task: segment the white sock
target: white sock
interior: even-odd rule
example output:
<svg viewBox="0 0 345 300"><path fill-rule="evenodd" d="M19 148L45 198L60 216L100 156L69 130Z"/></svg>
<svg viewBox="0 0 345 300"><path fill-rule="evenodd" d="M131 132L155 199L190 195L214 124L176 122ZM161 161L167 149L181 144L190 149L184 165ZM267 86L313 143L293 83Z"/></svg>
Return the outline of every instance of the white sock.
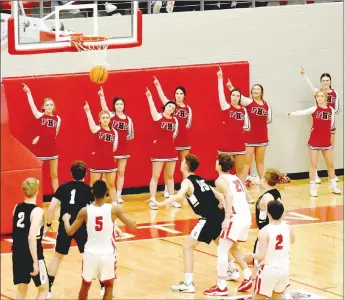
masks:
<svg viewBox="0 0 345 300"><path fill-rule="evenodd" d="M189 284L193 283L193 273L185 273L185 276L184 283L186 283L186 285L191 285Z"/></svg>
<svg viewBox="0 0 345 300"><path fill-rule="evenodd" d="M120 198L122 193L122 190L119 190L118 188L117 193L117 198Z"/></svg>
<svg viewBox="0 0 345 300"><path fill-rule="evenodd" d="M149 201L150 200L151 201L155 201L156 200L155 197L150 197Z"/></svg>
<svg viewBox="0 0 345 300"><path fill-rule="evenodd" d="M164 192L168 192L168 186L166 184L165 187Z"/></svg>
<svg viewBox="0 0 345 300"><path fill-rule="evenodd" d="M315 179L319 179L318 172L316 171L315 175Z"/></svg>
<svg viewBox="0 0 345 300"><path fill-rule="evenodd" d="M337 186L336 177L332 179L329 179L329 183L332 189L333 187L333 189L337 188Z"/></svg>
<svg viewBox="0 0 345 300"><path fill-rule="evenodd" d="M218 279L217 281L217 285L219 289L223 290L227 287L227 283L226 280Z"/></svg>
<svg viewBox="0 0 345 300"><path fill-rule="evenodd" d="M251 279L251 270L250 272L249 268L245 268L244 270L243 268L243 275L244 279L249 280Z"/></svg>
<svg viewBox="0 0 345 300"><path fill-rule="evenodd" d="M217 264L217 273L218 277L225 277L227 276L227 272L229 255L229 251L232 245L232 243L230 240L226 240L221 238L219 241L219 244L217 248L217 257L218 255Z"/></svg>

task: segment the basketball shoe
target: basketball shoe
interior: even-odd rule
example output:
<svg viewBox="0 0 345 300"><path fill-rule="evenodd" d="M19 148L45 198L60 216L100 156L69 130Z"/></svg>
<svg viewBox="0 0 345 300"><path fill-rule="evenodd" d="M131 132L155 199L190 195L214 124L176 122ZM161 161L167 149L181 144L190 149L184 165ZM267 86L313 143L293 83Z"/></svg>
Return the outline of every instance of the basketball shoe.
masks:
<svg viewBox="0 0 345 300"><path fill-rule="evenodd" d="M183 281L180 282L176 284L172 285L172 290L175 292L191 293L195 293L195 287L193 282L192 282L189 284L187 284Z"/></svg>

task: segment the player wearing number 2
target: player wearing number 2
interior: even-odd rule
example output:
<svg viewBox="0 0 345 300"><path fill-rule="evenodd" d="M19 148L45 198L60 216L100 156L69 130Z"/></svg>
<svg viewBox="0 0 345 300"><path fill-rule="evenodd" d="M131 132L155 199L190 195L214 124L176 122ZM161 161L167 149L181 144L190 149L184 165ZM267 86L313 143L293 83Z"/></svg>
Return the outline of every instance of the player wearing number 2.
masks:
<svg viewBox="0 0 345 300"><path fill-rule="evenodd" d="M84 178L87 171L85 164L81 161L77 161L72 164L71 169L73 180L60 186L57 190L49 206L47 216L47 222L45 231L48 231L51 226L55 208L61 204L59 223L60 221L56 242L55 253L48 268L49 286L49 298L51 298L51 289L60 265L65 255L67 255L69 251L72 239L76 240L80 253L84 253L84 247L87 240L87 233L86 226L82 226L73 236L68 236L65 230L62 220L62 216L66 213L72 214L70 215L73 222L75 220L80 210L93 201L93 196L90 186L84 183Z"/></svg>
<svg viewBox="0 0 345 300"><path fill-rule="evenodd" d="M185 280L172 286L173 291L188 293L194 293L195 289L193 281L193 249L201 242L208 244L213 240L217 243L221 230L221 225L224 219L224 211L219 206L219 202L223 202L223 198L221 194L210 187L202 177L195 175L194 171L198 168L199 164L198 158L192 154L187 154L181 164L181 172L183 173L184 179L181 184L181 188L177 194L162 202L154 202L159 207L167 205L173 202L187 198L188 202L196 215L200 215L200 219L186 239L183 249L184 253L185 269Z"/></svg>
<svg viewBox="0 0 345 300"><path fill-rule="evenodd" d="M85 246L85 251L83 256L82 281L78 299L83 300L87 300L89 289L94 278L98 278L104 284L105 290L103 299L112 299L113 283L116 276L115 272L116 264L115 252L116 248L115 244L114 223L117 218L130 228L135 228L137 223L127 215L118 204L112 203L113 204L106 203L105 196L107 189L105 182L101 180L97 180L92 186L92 190L95 198L94 202L86 207L81 209L72 225L70 225L71 214L66 213L63 217L64 225L68 235L73 236L78 229L86 223L88 236L87 242Z"/></svg>
<svg viewBox="0 0 345 300"><path fill-rule="evenodd" d="M222 230L217 251L218 253L218 262L217 266L218 278L217 284L213 286L209 289L204 291L204 295L215 296L224 296L228 295L227 281L227 274L229 255L229 250L234 258L243 270L243 275L244 279L241 285L239 286L238 291L242 292L242 289L252 285L251 278L251 273L244 259L244 255L238 248L238 242L245 242L248 238L248 234L251 224L251 214L242 182L237 176L228 173L233 168L234 163L230 155L224 153L220 153L216 162L216 166L219 176L215 183L217 190L224 195L224 202L225 218L222 224Z"/></svg>
<svg viewBox="0 0 345 300"><path fill-rule="evenodd" d="M257 273L257 278L254 291L253 299L264 299L268 298L277 299L282 299L283 293L289 285L290 245L295 242L295 237L293 228L286 223L282 221L284 210L283 204L279 201L272 200L267 205L267 211L269 220L269 224L259 231L259 254L249 253L246 256L247 261L255 259L261 261L261 265Z"/></svg>

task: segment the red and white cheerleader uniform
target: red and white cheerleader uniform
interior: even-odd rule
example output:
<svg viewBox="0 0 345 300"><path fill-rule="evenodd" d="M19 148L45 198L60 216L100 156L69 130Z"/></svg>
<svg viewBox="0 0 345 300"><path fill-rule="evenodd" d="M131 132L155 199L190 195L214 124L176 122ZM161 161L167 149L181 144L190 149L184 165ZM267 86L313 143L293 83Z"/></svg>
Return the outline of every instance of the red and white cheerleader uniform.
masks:
<svg viewBox="0 0 345 300"><path fill-rule="evenodd" d="M181 106L176 102L176 109L174 114L178 121L179 125L179 131L178 135L175 140L175 147L177 151L189 150L191 149L191 145L190 141L189 130L191 126L192 122L192 110L189 105Z"/></svg>
<svg viewBox="0 0 345 300"><path fill-rule="evenodd" d="M118 147L118 135L117 131L112 128L109 131L99 126L96 127L100 128L94 133L94 137L93 146L94 152L92 152L92 157L90 163L90 172L99 173L109 173L117 171L116 164L114 158L114 151L116 151Z"/></svg>
<svg viewBox="0 0 345 300"><path fill-rule="evenodd" d="M174 140L177 136L178 132L178 121L176 117L172 117L171 119L167 118L162 114L160 114L160 118L155 122L155 138L153 141L151 153L151 161L156 162L158 161L163 162L176 161L178 160L174 142Z"/></svg>
<svg viewBox="0 0 345 300"><path fill-rule="evenodd" d="M329 106L326 108L322 108L318 106L314 106L304 110L296 111L289 114L292 116L307 115L311 115L313 120L313 124L311 130L310 139L309 137L308 145L311 150L327 150L332 149L331 138L331 134L330 130L334 127L335 123L334 113L334 109Z"/></svg>
<svg viewBox="0 0 345 300"><path fill-rule="evenodd" d="M250 124L250 130L245 132L245 145L249 147L256 147L265 146L269 145L268 133L268 129L267 124L272 122L272 111L270 106L267 102L263 100L263 104L261 105L257 103L253 100L242 96L241 104L246 107Z"/></svg>
<svg viewBox="0 0 345 300"><path fill-rule="evenodd" d="M132 120L128 115L125 115L125 118L123 119L116 115L116 113L111 113L111 124L112 128L118 132L118 137L119 141L118 143L118 147L115 153L115 159L125 159L130 157L130 152L129 145L128 141L134 139L134 128Z"/></svg>
<svg viewBox="0 0 345 300"><path fill-rule="evenodd" d="M41 113L38 119L39 123L38 131L37 136L39 136L39 140L33 149L37 158L43 161L48 160L53 160L58 158L58 154L56 142L56 137L59 131L61 122L61 118L57 115L50 116L43 113Z"/></svg>
<svg viewBox="0 0 345 300"><path fill-rule="evenodd" d="M335 90L331 90L328 94L327 102L328 106L332 107L334 111L335 114L339 113L339 98L338 94ZM335 134L336 133L336 129L335 124L334 125L331 129L331 134Z"/></svg>

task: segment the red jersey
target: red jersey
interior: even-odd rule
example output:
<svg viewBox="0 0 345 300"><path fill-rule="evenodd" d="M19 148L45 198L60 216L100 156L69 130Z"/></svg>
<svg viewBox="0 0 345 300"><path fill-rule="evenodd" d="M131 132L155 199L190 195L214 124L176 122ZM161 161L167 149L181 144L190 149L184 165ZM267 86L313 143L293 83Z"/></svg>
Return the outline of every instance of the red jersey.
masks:
<svg viewBox="0 0 345 300"><path fill-rule="evenodd" d="M151 157L151 161L170 161L177 160L177 155L175 148L174 139L177 137L179 125L178 121L176 117L170 118L172 119L167 118L162 114L160 114L160 118L155 123L155 127L154 131L155 137L153 141Z"/></svg>
<svg viewBox="0 0 345 300"><path fill-rule="evenodd" d="M99 126L98 132L94 133L93 146L94 151L92 154L92 159L90 163L90 172L113 172L117 170L114 158L114 151L116 151L118 146L118 135L117 131L113 129L107 130Z"/></svg>
<svg viewBox="0 0 345 300"><path fill-rule="evenodd" d="M229 155L245 154L245 141L244 130L250 130L250 124L246 108L242 107L238 108L231 106L224 111L225 117L222 128L221 133L219 137L219 141L218 152L225 152L231 154Z"/></svg>
<svg viewBox="0 0 345 300"><path fill-rule="evenodd" d="M120 118L116 113L112 113L111 116L111 124L112 128L116 130L118 133L118 145L119 145L116 152L115 153L115 158L119 159L122 158L129 158L130 156L129 152L130 153L128 145L128 141L133 139L134 137L134 128L132 120L129 116L125 115L124 119Z"/></svg>
<svg viewBox="0 0 345 300"><path fill-rule="evenodd" d="M248 105L242 104L246 106L249 119L251 126L249 131L245 133L246 146L265 146L269 144L268 135L268 129L267 124L272 121L272 113L270 105L265 101L263 99L263 104L261 105L250 99L250 101L246 104ZM241 102L243 102L243 96Z"/></svg>
<svg viewBox="0 0 345 300"><path fill-rule="evenodd" d="M56 137L59 131L60 126L61 122L61 118L56 115L51 116L41 113L40 117L37 120L39 121L38 132L34 135L39 137L38 143L34 146L33 150L36 156L41 160L50 160L58 158L56 142Z"/></svg>
<svg viewBox="0 0 345 300"><path fill-rule="evenodd" d="M179 125L179 133L175 141L176 150L186 150L191 149L191 145L189 135L189 128L191 127L192 119L192 111L190 107L191 106L186 105L183 107L176 103L175 117L177 118Z"/></svg>

